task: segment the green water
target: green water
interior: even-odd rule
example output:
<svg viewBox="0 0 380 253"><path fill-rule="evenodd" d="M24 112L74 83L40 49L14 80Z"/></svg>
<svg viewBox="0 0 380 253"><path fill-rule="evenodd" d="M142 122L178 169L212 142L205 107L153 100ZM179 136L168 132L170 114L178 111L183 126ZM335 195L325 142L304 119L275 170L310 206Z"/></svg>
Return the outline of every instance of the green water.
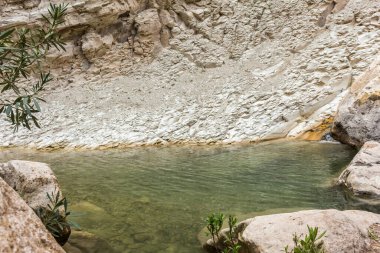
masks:
<svg viewBox="0 0 380 253"><path fill-rule="evenodd" d="M47 153L10 150L0 153L0 160L21 159L40 161L49 163L55 172L76 216L74 220L80 224L83 229L105 239L116 252L159 253L195 253L202 252L197 237L204 225L203 221L210 212L217 211L235 214L241 217L251 216L255 213L268 213L316 208L335 208L339 209L358 208L354 202L347 199L341 189L332 186L333 181L354 156L356 151L344 145L321 143L299 142L270 142L256 145L239 146L134 148L121 151L55 152Z"/></svg>

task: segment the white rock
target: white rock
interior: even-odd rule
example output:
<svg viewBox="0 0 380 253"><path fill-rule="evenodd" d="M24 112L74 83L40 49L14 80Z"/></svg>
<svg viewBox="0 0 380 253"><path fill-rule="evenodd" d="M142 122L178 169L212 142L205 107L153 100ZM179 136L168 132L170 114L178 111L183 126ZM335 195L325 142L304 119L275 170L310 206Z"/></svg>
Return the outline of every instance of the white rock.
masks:
<svg viewBox="0 0 380 253"><path fill-rule="evenodd" d="M371 252L372 243L368 232L369 227L380 222L380 215L364 211L351 210L345 211L332 210L315 210L260 216L244 221L239 225L239 230L242 231L240 240L242 245L243 252L256 253L283 253L286 246L289 245L290 250L294 246L293 241L293 237L294 233L305 236L308 231L306 226L319 227L319 235L326 230L326 235L323 239L326 251L326 253L336 253ZM208 245L212 244L212 240L208 240Z"/></svg>
<svg viewBox="0 0 380 253"><path fill-rule="evenodd" d="M359 153L356 155L347 168L339 177L339 183L344 185L351 191L356 195L362 197L380 200L380 142L370 141L364 144L361 149Z"/></svg>
<svg viewBox="0 0 380 253"><path fill-rule="evenodd" d="M43 112L39 116L42 127L31 132L21 129L16 133L12 133L12 128L4 118L0 117L0 147L9 144L13 146L32 146L40 148L77 147L107 147L109 143L127 145L155 143L156 138L163 138L168 142L186 142L190 138L194 142L250 141L259 139L282 138L302 134L302 132L334 115L335 99L368 68L380 49L380 33L374 23L378 22L380 1L352 0L327 13L325 28L318 27L317 22L327 5L322 1L293 1L292 5L285 1L230 1L222 0L200 1L168 1L164 0L146 1L79 1L68 0L69 6L68 15L62 30L68 43L67 51L55 59L60 53L51 52L47 64L58 79L50 84L44 96L50 104L43 105ZM41 22L40 13L45 12L50 1L43 0L38 7L25 9L21 1L8 1L0 10L0 29L26 24L33 25ZM354 122L347 127L350 136L368 134L354 127L357 122L365 124L374 114L353 113ZM190 136L184 125L197 119L202 119ZM262 8L271 7L261 15ZM375 123L369 132L375 133ZM348 107L360 112L356 107Z"/></svg>
<svg viewBox="0 0 380 253"><path fill-rule="evenodd" d="M46 207L50 202L46 195L48 194L57 193L60 189L55 175L47 164L35 162L14 160L1 165L0 170L0 177L16 191L20 194L27 204L34 209L41 207Z"/></svg>

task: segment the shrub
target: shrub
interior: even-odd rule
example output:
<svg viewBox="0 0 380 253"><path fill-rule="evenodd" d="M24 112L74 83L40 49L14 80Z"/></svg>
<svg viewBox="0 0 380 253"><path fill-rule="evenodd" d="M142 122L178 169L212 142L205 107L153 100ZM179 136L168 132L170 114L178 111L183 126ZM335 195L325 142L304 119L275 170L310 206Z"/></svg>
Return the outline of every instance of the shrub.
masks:
<svg viewBox="0 0 380 253"><path fill-rule="evenodd" d="M288 253L325 253L323 242L321 239L325 236L326 232L325 230L322 234L318 235L318 227L309 227L308 225L308 233L303 240L302 238L301 240L301 236L297 236L297 234L294 234L293 240L294 244L294 248L290 251L288 246L285 247L285 252Z"/></svg>
<svg viewBox="0 0 380 253"><path fill-rule="evenodd" d="M209 234L210 236L211 234L214 245L216 245L216 243L219 239L220 232L222 228L224 221L224 214L220 213L215 213L210 215L209 215L206 220L207 224L207 229L209 232Z"/></svg>
<svg viewBox="0 0 380 253"><path fill-rule="evenodd" d="M237 219L234 215L229 215L228 222L228 231L223 235L224 241L223 250L220 250L218 243L221 239L221 230L223 226L225 217L221 212L220 214L212 214L206 219L207 225L207 229L209 233L212 237L213 243L214 248L219 252L226 253L238 253L241 246L238 239L239 235L237 231Z"/></svg>
<svg viewBox="0 0 380 253"><path fill-rule="evenodd" d="M47 196L50 202L47 207L40 207L34 210L37 215L50 233L53 235L56 240L60 245L64 245L67 241L71 233L71 226L78 227L76 224L68 221L67 218L71 213L67 210L67 198L61 198L59 190L56 194L52 193L51 194L47 193Z"/></svg>

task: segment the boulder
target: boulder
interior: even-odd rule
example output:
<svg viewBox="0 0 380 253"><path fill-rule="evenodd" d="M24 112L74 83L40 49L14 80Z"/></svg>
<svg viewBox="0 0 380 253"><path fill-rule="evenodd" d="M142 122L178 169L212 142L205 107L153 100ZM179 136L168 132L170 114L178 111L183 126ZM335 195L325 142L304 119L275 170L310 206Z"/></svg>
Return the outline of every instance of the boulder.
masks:
<svg viewBox="0 0 380 253"><path fill-rule="evenodd" d="M68 242L63 248L64 248L66 252L71 253L105 253L105 252L109 253L113 253L117 252L108 244L108 242L100 238L95 235L88 232L80 231L74 231L71 236Z"/></svg>
<svg viewBox="0 0 380 253"><path fill-rule="evenodd" d="M134 53L141 55L146 54L150 54L153 52L158 52L161 47L161 43L160 39L162 26L160 22L160 18L156 9L148 9L139 13L136 17L134 26L137 32L137 35L134 40Z"/></svg>
<svg viewBox="0 0 380 253"><path fill-rule="evenodd" d="M364 211L351 210L347 211L332 210L313 210L262 216L246 220L239 224L238 228L240 231L240 242L242 246L241 253L283 253L286 246L289 245L290 250L293 246L293 237L294 233L305 236L308 232L307 225L314 227L318 227L320 232L326 231L326 235L323 239L326 253L351 253L355 252L360 253L375 252L373 247L378 247L371 238L376 238L370 235L369 230L374 227L380 220L380 215ZM211 253L210 246L213 241L209 240L206 247ZM372 229L372 232L379 232Z"/></svg>
<svg viewBox="0 0 380 253"><path fill-rule="evenodd" d="M48 253L64 253L64 250L57 244L55 240L32 210L8 184L4 180L0 178L0 252L25 252Z"/></svg>
<svg viewBox="0 0 380 253"><path fill-rule="evenodd" d="M349 92L340 105L333 125L332 132L334 138L344 143L356 146L362 146L366 141L373 140L380 141L380 56L369 68L352 86Z"/></svg>
<svg viewBox="0 0 380 253"><path fill-rule="evenodd" d="M343 185L353 192L354 195L361 197L368 197L373 198L380 199L380 142L370 141L365 143L358 154L354 158L347 168L342 173L339 178L339 183Z"/></svg>
<svg viewBox="0 0 380 253"><path fill-rule="evenodd" d="M35 209L39 207L47 207L49 200L47 197L47 193L56 193L60 190L57 179L48 165L44 163L14 160L7 163L0 165L0 177L20 195L31 208Z"/></svg>
<svg viewBox="0 0 380 253"><path fill-rule="evenodd" d="M113 42L113 38L112 35L107 35L102 37L102 36L92 30L89 31L89 32L82 36L82 47L83 53L87 59L91 62L96 57L104 56L111 47Z"/></svg>

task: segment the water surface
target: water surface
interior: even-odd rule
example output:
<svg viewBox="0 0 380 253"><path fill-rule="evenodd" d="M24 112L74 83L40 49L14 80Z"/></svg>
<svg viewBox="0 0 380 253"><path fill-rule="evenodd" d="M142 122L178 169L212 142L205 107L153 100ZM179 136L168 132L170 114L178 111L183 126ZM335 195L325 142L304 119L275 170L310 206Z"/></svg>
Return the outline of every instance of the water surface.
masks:
<svg viewBox="0 0 380 253"><path fill-rule="evenodd" d="M201 251L197 237L204 225L204 219L210 213L216 211L235 214L241 217L253 215L252 213L268 213L306 209L327 208L345 209L358 208L355 203L347 199L341 189L331 186L334 180L355 155L356 151L347 146L327 143L293 142L269 142L256 145L240 146L134 148L114 151L58 152L38 152L14 150L3 151L0 155L0 160L23 159L45 162L49 163L56 174L65 194L71 202L71 209L77 215L74 219L84 230L94 234L107 241L116 252L161 253L197 253Z"/></svg>

